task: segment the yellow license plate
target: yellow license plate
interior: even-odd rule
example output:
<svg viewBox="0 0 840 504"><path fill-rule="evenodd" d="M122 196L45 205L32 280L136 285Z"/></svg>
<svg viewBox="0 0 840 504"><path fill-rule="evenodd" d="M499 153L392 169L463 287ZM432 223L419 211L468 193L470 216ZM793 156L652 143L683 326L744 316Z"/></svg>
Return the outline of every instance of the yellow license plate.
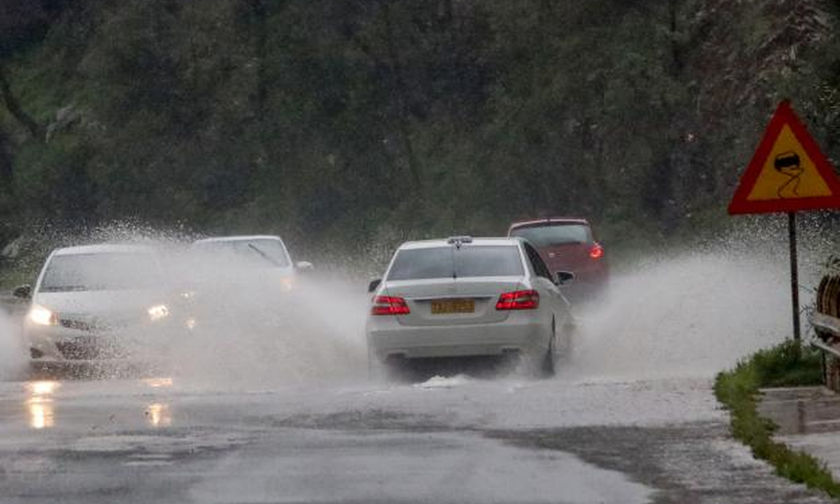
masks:
<svg viewBox="0 0 840 504"><path fill-rule="evenodd" d="M446 300L432 301L431 306L431 313L434 314L471 313L475 312L475 303L473 299L448 299Z"/></svg>

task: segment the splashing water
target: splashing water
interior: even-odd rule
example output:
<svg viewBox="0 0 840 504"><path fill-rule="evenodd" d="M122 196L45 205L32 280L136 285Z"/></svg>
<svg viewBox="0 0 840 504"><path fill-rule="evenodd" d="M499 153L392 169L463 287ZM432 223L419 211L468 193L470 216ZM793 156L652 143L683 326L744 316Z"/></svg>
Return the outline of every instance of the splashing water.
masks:
<svg viewBox="0 0 840 504"><path fill-rule="evenodd" d="M606 302L583 313L575 344L575 351L567 375L577 377L629 378L710 377L754 351L780 342L791 335L790 289L785 257L778 254L737 253L720 251L689 254L648 264L613 278L610 294Z"/></svg>
<svg viewBox="0 0 840 504"><path fill-rule="evenodd" d="M607 299L580 312L573 356L560 369L560 378L598 380L679 377L709 377L758 349L778 343L790 334L790 297L786 250L781 229L771 229L764 233L746 232L739 238L722 240L697 251L648 260L613 276ZM234 278L238 273L225 272L180 248L193 237L185 234L161 233L127 226L97 231L97 241L135 241L162 246L171 262L169 274L173 288L184 288L197 278L203 281L202 303L206 306L193 333L176 339L165 350L149 349L149 357L165 360L179 380L202 388L237 387L268 389L288 384L363 381L367 376L364 324L369 298L364 291L364 282L353 280L350 274L336 272L299 277L292 292L278 292L279 285L264 278ZM18 327L0 313L0 376L14 376L26 364ZM824 253L814 248L803 247L801 261L802 284L815 285L814 272ZM807 242L816 243L826 233L816 232ZM803 306L809 302L807 293L803 293Z"/></svg>
<svg viewBox="0 0 840 504"><path fill-rule="evenodd" d="M0 307L0 379L5 380L22 377L26 366L26 360L24 350L24 346L21 336L18 324L14 323L6 313Z"/></svg>
<svg viewBox="0 0 840 504"><path fill-rule="evenodd" d="M211 302L211 306L218 307L220 312L200 317L195 333L174 345L169 356L181 379L199 387L269 389L291 384L363 380L367 375L364 323L367 300L358 286L330 280L308 277L298 279L293 292L279 292L270 285L253 285L247 295L219 295Z"/></svg>

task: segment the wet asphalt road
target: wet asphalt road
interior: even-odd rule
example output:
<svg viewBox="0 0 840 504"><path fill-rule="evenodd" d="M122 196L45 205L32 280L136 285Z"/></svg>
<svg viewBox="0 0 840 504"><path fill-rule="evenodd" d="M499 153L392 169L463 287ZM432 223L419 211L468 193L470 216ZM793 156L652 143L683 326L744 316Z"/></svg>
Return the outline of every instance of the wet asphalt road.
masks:
<svg viewBox="0 0 840 504"><path fill-rule="evenodd" d="M206 389L168 377L117 380L5 382L0 387L0 503L89 503L206 502L217 503L322 502L787 503L815 503L829 500L778 477L729 436L725 416L714 401L708 380L588 381L562 375L542 382L512 377L481 381L459 376L413 384L358 383L354 385L324 384L281 388L258 386Z"/></svg>

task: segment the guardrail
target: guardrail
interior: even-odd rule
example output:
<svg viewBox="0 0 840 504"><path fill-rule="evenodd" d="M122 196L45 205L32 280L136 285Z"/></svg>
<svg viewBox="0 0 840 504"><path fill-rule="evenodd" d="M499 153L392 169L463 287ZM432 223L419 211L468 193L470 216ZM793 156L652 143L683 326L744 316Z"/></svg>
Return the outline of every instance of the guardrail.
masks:
<svg viewBox="0 0 840 504"><path fill-rule="evenodd" d="M836 358L840 358L840 351L829 346L819 341L813 341L810 343L812 347L821 351Z"/></svg>
<svg viewBox="0 0 840 504"><path fill-rule="evenodd" d="M814 329L817 337L811 343L812 347L822 352L823 358L823 373L826 386L836 391L840 391L840 275L825 275L821 280L816 293L816 311L810 315L810 322Z"/></svg>
<svg viewBox="0 0 840 504"><path fill-rule="evenodd" d="M815 331L817 338L810 342L810 346L822 352L822 364L823 380L826 386L835 391L840 391L840 318L816 312L810 316L810 322Z"/></svg>
<svg viewBox="0 0 840 504"><path fill-rule="evenodd" d="M810 316L810 321L820 339L824 340L835 338L840 340L840 318L822 313L816 312Z"/></svg>

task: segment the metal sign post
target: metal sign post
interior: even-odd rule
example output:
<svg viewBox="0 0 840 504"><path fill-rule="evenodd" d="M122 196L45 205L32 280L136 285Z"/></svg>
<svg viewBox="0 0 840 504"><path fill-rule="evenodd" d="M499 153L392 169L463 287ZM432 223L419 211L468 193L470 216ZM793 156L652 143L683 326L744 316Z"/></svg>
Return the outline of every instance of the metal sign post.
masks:
<svg viewBox="0 0 840 504"><path fill-rule="evenodd" d="M793 330L794 340L799 342L801 338L800 331L799 289L798 276L797 251L796 220L796 212L788 212L789 237L791 278L791 293L793 321Z"/></svg>

